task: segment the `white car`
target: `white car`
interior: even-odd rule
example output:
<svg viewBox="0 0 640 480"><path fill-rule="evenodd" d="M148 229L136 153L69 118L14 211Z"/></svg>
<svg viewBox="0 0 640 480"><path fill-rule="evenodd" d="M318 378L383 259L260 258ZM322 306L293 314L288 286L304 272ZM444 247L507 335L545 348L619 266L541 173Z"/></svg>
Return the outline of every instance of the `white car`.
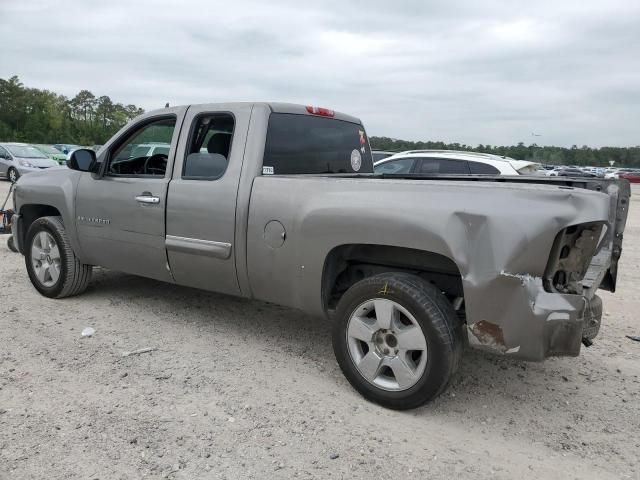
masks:
<svg viewBox="0 0 640 480"><path fill-rule="evenodd" d="M604 178L607 179L618 179L619 177L619 169L615 168L606 168L604 172Z"/></svg>
<svg viewBox="0 0 640 480"><path fill-rule="evenodd" d="M374 163L374 173L399 174L421 174L425 175L438 174L471 174L508 176L509 175L539 175L539 164L531 161L517 160L505 156L465 151L439 150L413 150L396 154Z"/></svg>

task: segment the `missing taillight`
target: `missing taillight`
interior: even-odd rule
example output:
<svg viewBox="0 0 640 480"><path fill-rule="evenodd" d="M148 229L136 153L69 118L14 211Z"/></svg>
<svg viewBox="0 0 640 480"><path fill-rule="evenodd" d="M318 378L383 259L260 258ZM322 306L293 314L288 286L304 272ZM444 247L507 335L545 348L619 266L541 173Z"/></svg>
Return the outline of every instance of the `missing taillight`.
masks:
<svg viewBox="0 0 640 480"><path fill-rule="evenodd" d="M547 291L574 294L581 294L583 289L582 281L592 259L596 252L604 225L600 223L588 223L568 227L561 231L557 236L553 246L545 274L543 283Z"/></svg>

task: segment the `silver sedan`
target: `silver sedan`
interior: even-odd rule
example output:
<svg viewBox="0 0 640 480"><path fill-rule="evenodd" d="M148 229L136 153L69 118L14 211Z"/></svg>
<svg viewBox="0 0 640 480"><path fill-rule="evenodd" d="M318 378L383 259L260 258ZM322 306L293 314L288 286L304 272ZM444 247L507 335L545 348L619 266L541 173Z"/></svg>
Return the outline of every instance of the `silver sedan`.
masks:
<svg viewBox="0 0 640 480"><path fill-rule="evenodd" d="M20 176L30 172L59 166L57 162L48 158L47 156L34 147L23 143L0 143L0 178L6 178L13 183L17 181Z"/></svg>

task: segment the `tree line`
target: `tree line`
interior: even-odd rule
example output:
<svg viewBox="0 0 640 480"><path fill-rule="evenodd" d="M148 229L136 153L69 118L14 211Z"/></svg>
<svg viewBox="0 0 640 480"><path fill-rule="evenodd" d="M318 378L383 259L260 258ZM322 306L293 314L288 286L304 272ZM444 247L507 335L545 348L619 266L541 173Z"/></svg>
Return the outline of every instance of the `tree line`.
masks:
<svg viewBox="0 0 640 480"><path fill-rule="evenodd" d="M102 144L131 119L145 111L132 104L126 105L112 101L108 95L98 96L87 90L82 90L72 98L46 90L25 87L16 75L6 80L0 78L0 141L18 141L30 143L71 143L83 145ZM525 145L521 142L514 146L470 145L429 141L409 141L372 136L370 142L373 149L393 151L432 149L476 151L551 164L574 165L594 165L609 166L609 161L615 161L615 166L640 167L640 147L611 147L593 148L586 146L579 147L575 145L569 148L551 146Z"/></svg>
<svg viewBox="0 0 640 480"><path fill-rule="evenodd" d="M25 87L16 75L6 80L0 78L0 141L14 141L30 143L68 143L84 145L102 144L131 119L145 111L132 104L126 105L112 101L108 95L98 96L87 90L82 90L72 98L46 90Z"/></svg>
<svg viewBox="0 0 640 480"><path fill-rule="evenodd" d="M511 157L515 159L528 160L546 164L561 165L575 165L610 166L610 161L614 161L616 167L640 167L640 146L632 147L612 147L592 148L585 145L581 147L574 145L570 148L551 146L539 146L535 143L528 146L521 142L513 146L501 146L483 145L473 146L455 143L434 142L430 141L424 142L420 141L416 142L374 136L369 138L372 149L390 151L399 151L427 149L473 151Z"/></svg>

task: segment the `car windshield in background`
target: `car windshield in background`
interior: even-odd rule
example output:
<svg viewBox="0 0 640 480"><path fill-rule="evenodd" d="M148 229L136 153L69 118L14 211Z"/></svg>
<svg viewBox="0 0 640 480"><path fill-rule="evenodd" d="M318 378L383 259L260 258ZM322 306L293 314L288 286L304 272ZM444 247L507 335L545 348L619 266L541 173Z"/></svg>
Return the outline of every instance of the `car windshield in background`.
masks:
<svg viewBox="0 0 640 480"><path fill-rule="evenodd" d="M314 174L337 173L373 173L373 163L368 139L362 125L346 121L314 116L278 113L271 113L269 121L263 164L263 174Z"/></svg>
<svg viewBox="0 0 640 480"><path fill-rule="evenodd" d="M15 156L22 158L48 158L46 155L34 147L26 146L9 145L5 147Z"/></svg>
<svg viewBox="0 0 640 480"><path fill-rule="evenodd" d="M162 154L163 155L169 155L170 147L168 146L166 147L156 147L154 150L154 155Z"/></svg>
<svg viewBox="0 0 640 480"><path fill-rule="evenodd" d="M59 150L52 146L46 145L38 145L36 148L41 151L47 154L58 154L62 153Z"/></svg>
<svg viewBox="0 0 640 480"><path fill-rule="evenodd" d="M136 158L140 157L147 156L150 149L150 147L148 146L139 146L135 148L131 154L131 157Z"/></svg>

